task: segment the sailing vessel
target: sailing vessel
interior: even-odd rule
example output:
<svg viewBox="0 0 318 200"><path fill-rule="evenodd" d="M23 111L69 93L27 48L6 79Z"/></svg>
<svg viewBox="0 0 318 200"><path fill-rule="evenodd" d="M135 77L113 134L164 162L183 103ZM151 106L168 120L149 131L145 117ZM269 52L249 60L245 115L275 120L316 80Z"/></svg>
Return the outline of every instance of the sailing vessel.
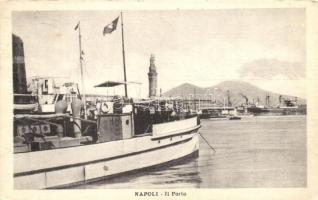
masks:
<svg viewBox="0 0 318 200"><path fill-rule="evenodd" d="M185 112L174 99L151 98L138 101L127 97L127 88L126 73L124 68L125 82L107 81L96 86L101 87L108 87L125 86L125 97L115 96L109 99L96 101L95 109L87 108L85 93L78 96L70 102L71 112L67 111L69 106L64 95L54 103L54 109L50 112L44 113L37 109L14 112L14 189L33 189L56 188L64 187L68 185L77 184L120 175L126 173L169 163L191 156L197 156L199 149L199 134L200 122L197 115ZM14 80L24 80L25 74L15 73ZM28 96L26 90L21 90L17 95ZM21 70L24 65L14 66L12 68ZM82 52L80 47L80 61L82 58ZM19 51L23 51L22 44ZM123 28L122 31L122 43L123 41ZM79 31L79 42L81 37ZM123 51L123 62L125 60Z"/></svg>

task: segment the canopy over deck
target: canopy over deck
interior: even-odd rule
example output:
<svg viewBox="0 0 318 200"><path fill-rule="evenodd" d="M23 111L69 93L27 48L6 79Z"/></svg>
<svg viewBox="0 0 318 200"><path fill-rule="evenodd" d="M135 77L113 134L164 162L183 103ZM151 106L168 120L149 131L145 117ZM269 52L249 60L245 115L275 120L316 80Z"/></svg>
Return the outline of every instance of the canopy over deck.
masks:
<svg viewBox="0 0 318 200"><path fill-rule="evenodd" d="M104 82L100 84L93 86L96 87L114 87L119 85L132 84L137 84L141 85L141 83L139 82L133 82L117 81L108 81Z"/></svg>

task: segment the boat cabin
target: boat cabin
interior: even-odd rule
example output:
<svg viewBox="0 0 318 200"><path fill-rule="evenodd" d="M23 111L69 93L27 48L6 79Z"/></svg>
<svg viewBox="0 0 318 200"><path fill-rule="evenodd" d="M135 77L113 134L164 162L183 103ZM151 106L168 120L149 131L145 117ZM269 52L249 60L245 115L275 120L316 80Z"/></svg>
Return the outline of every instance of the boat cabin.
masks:
<svg viewBox="0 0 318 200"><path fill-rule="evenodd" d="M84 105L81 99L72 100L71 105L72 112L67 111L67 104L64 99L55 102L55 113L43 113L17 114L14 117L14 153L46 150L52 149L107 142L151 135L155 132L159 132L160 124L181 120L194 117L193 113L185 112L181 99L166 99L162 98L152 99L130 99L119 96L114 96L110 98L95 99L90 106L84 109ZM108 82L96 86L99 87L113 87L118 85L127 84L122 82ZM186 126L184 123L179 126ZM170 128L173 130L173 124ZM194 123L199 125L199 122Z"/></svg>

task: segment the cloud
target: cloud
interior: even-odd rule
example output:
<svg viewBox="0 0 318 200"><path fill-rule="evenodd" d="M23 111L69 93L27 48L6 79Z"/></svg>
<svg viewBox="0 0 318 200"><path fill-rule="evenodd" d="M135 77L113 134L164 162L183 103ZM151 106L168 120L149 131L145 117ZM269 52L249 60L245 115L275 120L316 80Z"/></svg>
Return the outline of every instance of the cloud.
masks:
<svg viewBox="0 0 318 200"><path fill-rule="evenodd" d="M276 76L283 76L289 79L301 79L305 78L306 74L305 67L304 65L298 62L293 62L283 61L275 59L259 59L245 64L240 68L239 73L241 78L245 78L251 76L257 78L271 79Z"/></svg>

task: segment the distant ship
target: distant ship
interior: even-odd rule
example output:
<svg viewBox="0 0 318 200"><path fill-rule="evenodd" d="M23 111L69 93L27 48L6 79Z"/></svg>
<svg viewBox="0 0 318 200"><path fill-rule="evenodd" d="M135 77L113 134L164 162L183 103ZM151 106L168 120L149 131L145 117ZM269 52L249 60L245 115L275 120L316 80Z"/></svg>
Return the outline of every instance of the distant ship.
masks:
<svg viewBox="0 0 318 200"><path fill-rule="evenodd" d="M266 97L266 105L261 105L260 106L259 101L255 104L256 103L249 104L246 96L242 96L246 99L246 105L242 106L245 107L248 113L251 113L255 115L289 115L306 114L306 105L298 105L296 96L294 100L288 98L284 98L281 94L279 97L279 104L275 106L273 106L269 105L269 100L270 96L268 94Z"/></svg>

